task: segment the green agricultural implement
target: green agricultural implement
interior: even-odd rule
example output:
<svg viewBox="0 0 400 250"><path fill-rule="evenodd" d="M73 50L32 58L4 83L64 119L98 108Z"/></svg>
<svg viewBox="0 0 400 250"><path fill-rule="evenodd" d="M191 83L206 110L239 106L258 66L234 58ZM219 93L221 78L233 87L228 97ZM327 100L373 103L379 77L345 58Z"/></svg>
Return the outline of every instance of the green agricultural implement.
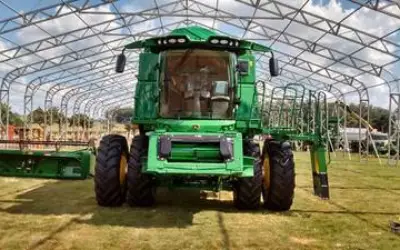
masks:
<svg viewBox="0 0 400 250"><path fill-rule="evenodd" d="M326 137L328 125L325 93L311 91L298 84L275 88L267 94L266 83L256 80L256 64L255 53L270 53L269 70L272 77L279 76L278 64L270 48L260 44L219 35L210 30L199 27L188 27L174 30L168 35L134 42L127 45L117 59L116 72L123 72L126 61L125 50L141 49L138 79L134 98L135 102L132 123L138 125L140 134L133 139L129 150L126 138L116 135L107 135L101 140L96 161L95 176L95 191L98 204L102 206L119 206L125 201L132 206L152 206L156 200L156 188L162 186L171 188L184 187L194 187L205 190L233 190L234 206L240 209L256 209L262 205L269 210L289 210L293 202L295 183L295 166L291 147L292 141L301 141L310 146L315 194L323 198L329 198L326 156Z"/></svg>
<svg viewBox="0 0 400 250"><path fill-rule="evenodd" d="M66 179L84 179L93 174L95 162L95 147L93 142L65 141L40 141L18 140L0 140L0 176L49 178Z"/></svg>

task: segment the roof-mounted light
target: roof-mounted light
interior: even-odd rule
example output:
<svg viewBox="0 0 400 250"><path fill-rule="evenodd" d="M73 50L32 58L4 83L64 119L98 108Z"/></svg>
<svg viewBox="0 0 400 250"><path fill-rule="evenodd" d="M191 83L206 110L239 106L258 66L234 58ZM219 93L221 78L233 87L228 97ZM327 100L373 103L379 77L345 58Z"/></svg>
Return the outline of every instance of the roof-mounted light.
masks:
<svg viewBox="0 0 400 250"><path fill-rule="evenodd" d="M209 42L213 44L218 44L219 42L219 40L217 39L213 39Z"/></svg>
<svg viewBox="0 0 400 250"><path fill-rule="evenodd" d="M154 39L153 46L162 46L160 47L169 46L176 46L180 44L183 44L188 42L188 40L186 37L180 36L167 36L158 39Z"/></svg>
<svg viewBox="0 0 400 250"><path fill-rule="evenodd" d="M226 47L238 47L240 46L240 42L238 40L227 37L222 37L214 36L216 37L211 37L208 42L214 45L218 45Z"/></svg>

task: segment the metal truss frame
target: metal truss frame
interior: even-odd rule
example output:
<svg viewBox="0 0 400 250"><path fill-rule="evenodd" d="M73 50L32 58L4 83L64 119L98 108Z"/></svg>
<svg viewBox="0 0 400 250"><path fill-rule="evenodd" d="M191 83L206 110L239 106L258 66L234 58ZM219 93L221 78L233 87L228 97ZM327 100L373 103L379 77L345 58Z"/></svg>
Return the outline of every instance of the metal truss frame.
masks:
<svg viewBox="0 0 400 250"><path fill-rule="evenodd" d="M400 20L400 4L391 1L377 0L372 1L348 0L355 7L339 20L332 20L318 13L314 13L306 8L312 1L304 0L300 6L297 2L270 0L235 0L234 4L249 10L247 14L240 14L221 7L220 0L213 4L195 0L175 0L165 1L161 4L156 1L150 7L136 11L127 11L118 4L119 0L61 0L55 4L33 10L22 14L13 8L9 0L0 0L0 6L16 13L17 15L0 20L0 43L4 42L7 46L0 51L0 63L12 69L1 76L0 93L0 103L10 104L10 94L15 84L25 85L23 111L27 118L25 126L29 129L34 121L28 116L39 102L43 102L45 112L58 100L61 112L67 116L73 101L72 114L83 113L92 117L98 115L103 106L124 105L100 97L116 94L128 95L133 99L137 69L138 52L132 51L128 52L129 68L123 75L114 75L114 65L117 53L126 42L165 34L177 27L196 25L214 29L221 33L245 39L258 41L272 46L281 65L281 77L270 79L267 67L269 57L265 54L258 54L258 79L265 81L271 87L294 83L299 83L312 90L330 92L335 99L345 100L349 93L356 93L360 102L369 108L370 100L370 88L376 86L362 80L364 76L383 80L379 85L388 87L390 103L390 138L400 142L400 134L396 130L400 115L396 115L400 88L400 76L389 67L400 63L400 43L392 38L400 33L400 27L389 31L385 34L377 35L349 24L348 19L365 9L384 15L392 20ZM66 18L74 18L80 23L74 28L52 34L45 25ZM372 62L363 58L358 54L367 50L391 59L383 63ZM15 38L18 31L22 34L30 29L34 29L41 34L38 38L21 42ZM322 41L328 37L355 47L347 53L336 46L330 46ZM319 35L311 38L289 30L292 25L307 28ZM3 114L0 109L0 125L5 128L9 123L9 110ZM91 22L91 17L107 17L95 22ZM275 44L291 49L275 49ZM369 112L363 115L360 107L359 115L369 118ZM280 21L284 28L274 25ZM44 98L38 94L45 90ZM6 124L1 122L5 115ZM352 70L344 71L340 68L347 68Z"/></svg>

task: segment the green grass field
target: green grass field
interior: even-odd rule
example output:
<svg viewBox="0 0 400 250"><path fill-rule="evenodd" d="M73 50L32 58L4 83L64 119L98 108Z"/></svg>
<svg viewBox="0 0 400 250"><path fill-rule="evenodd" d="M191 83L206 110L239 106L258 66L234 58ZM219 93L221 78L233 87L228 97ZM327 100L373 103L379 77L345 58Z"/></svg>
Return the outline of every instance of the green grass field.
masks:
<svg viewBox="0 0 400 250"><path fill-rule="evenodd" d="M308 155L304 153L296 153L297 185L294 204L291 211L280 213L274 213L263 210L252 212L241 212L234 209L229 192L223 192L216 197L200 198L198 190L185 190L170 192L160 189L157 207L147 209L124 207L111 209L98 207L95 202L92 179L84 181L65 181L7 178L0 178L0 249L136 249L155 249L159 250L190 249L322 249L400 249L400 236L389 231L389 220L400 219L400 168L380 166L372 160L367 163L359 163L356 158L351 162L338 158L330 167L331 200L323 201L312 195L312 186Z"/></svg>

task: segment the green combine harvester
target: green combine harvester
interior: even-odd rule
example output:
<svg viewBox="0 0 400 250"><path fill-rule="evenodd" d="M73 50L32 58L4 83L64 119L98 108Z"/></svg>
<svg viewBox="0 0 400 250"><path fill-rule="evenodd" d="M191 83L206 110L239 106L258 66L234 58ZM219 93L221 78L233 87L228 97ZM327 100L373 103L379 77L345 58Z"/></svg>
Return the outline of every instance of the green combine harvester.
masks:
<svg viewBox="0 0 400 250"><path fill-rule="evenodd" d="M294 84L276 88L268 94L264 83L256 80L256 64L255 53L270 53L269 70L272 77L279 76L278 64L270 48L260 44L219 35L210 30L199 27L188 27L173 30L169 35L134 42L126 46L117 60L116 71L123 73L126 61L125 50L141 49L138 80L136 85L134 111L132 122L139 127L140 135L134 137L129 148L125 138L118 135L107 135L101 140L96 161L95 176L95 191L98 204L102 206L119 206L125 202L132 206L152 206L156 200L156 188L161 186L173 188L180 187L194 187L204 190L233 190L234 206L240 209L256 209L262 204L267 210L289 210L293 202L295 183L295 167L290 141L306 141L311 147L312 170L315 194L323 198L329 198L326 156L326 134L328 121L326 117L326 97L323 92L306 91L303 86ZM304 132L300 120L306 115L301 111L306 106L310 108L308 114L315 122Z"/></svg>

